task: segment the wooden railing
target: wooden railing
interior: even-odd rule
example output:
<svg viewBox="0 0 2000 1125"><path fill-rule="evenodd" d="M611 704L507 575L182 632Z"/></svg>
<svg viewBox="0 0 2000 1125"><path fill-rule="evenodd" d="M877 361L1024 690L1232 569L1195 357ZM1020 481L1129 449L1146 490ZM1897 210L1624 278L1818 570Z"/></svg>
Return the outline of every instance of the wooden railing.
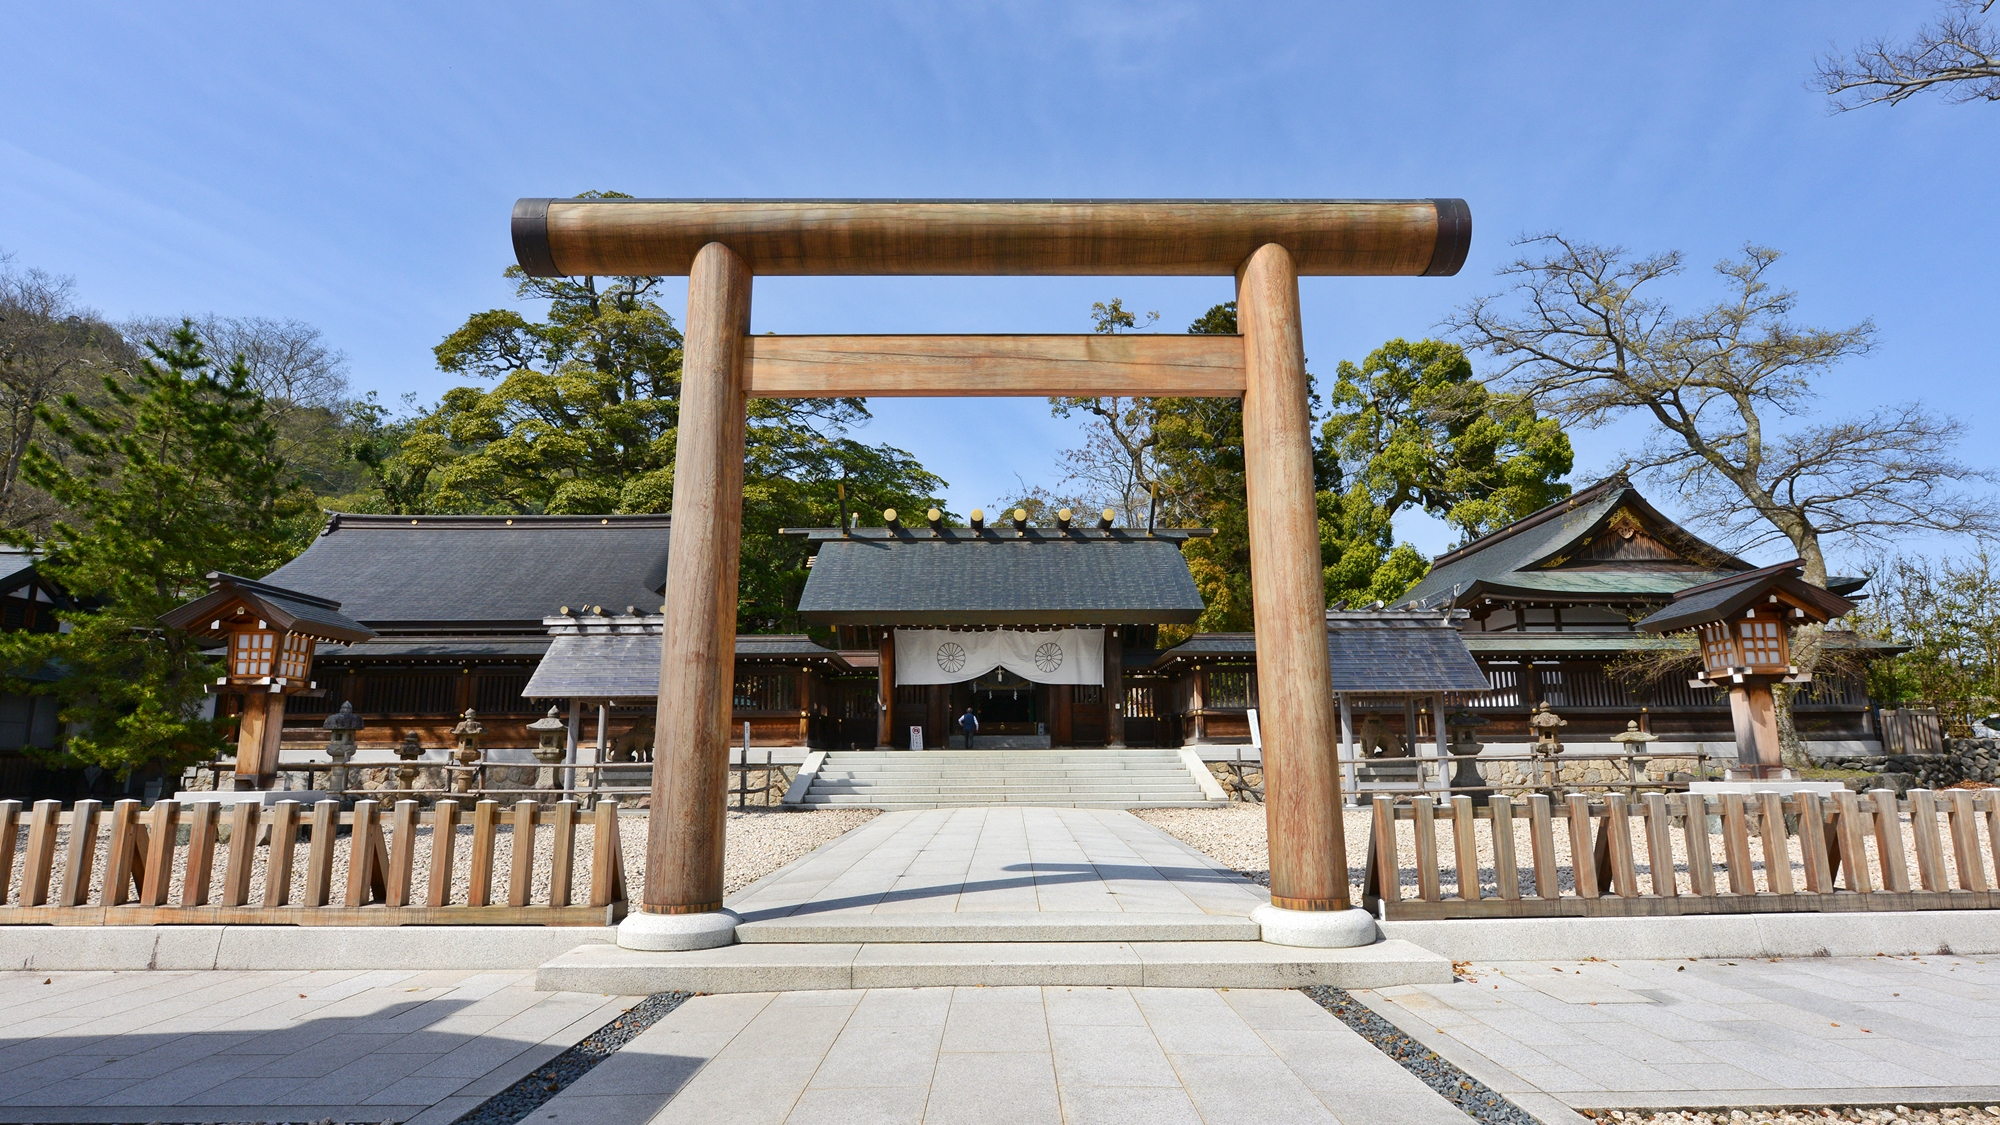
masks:
<svg viewBox="0 0 2000 1125"><path fill-rule="evenodd" d="M367 925L454 924L605 925L624 913L626 887L616 802L603 802L584 817L573 800L546 806L523 800L504 812L497 801L482 800L468 810L448 799L426 812L410 799L385 810L375 800L358 801L350 814L330 799L307 808L289 800L272 805L161 801L142 811L141 801L121 800L108 810L87 799L65 814L57 801L40 801L23 817L19 801L0 802L0 923L80 925L225 924ZM576 901L578 828L589 833L588 897ZM509 841L504 898L495 900L495 864L500 839ZM548 860L538 863L537 828L549 830ZM28 833L21 857L14 856L24 818ZM301 838L308 848L302 870L294 869ZM337 846L344 828L348 847Z"/></svg>
<svg viewBox="0 0 2000 1125"><path fill-rule="evenodd" d="M1487 806L1461 795L1443 807L1424 799L1401 805L1386 795L1374 799L1364 903L1388 920L1493 917L1664 915L1827 911L1985 909L2000 907L1988 865L2000 852L2000 790L1911 791L1903 802L1887 789L1865 794L1645 794L1641 800L1571 793L1558 803L1538 792L1521 801L1496 795ZM1711 817L1720 827L1721 865L1715 862ZM1410 828L1410 848L1403 847L1399 825ZM1403 860L1413 854L1414 880Z"/></svg>

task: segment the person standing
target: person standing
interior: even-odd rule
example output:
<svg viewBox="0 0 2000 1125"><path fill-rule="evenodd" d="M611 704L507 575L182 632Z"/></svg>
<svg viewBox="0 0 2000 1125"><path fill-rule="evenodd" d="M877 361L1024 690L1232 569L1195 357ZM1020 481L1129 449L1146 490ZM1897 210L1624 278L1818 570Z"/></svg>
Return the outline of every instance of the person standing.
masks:
<svg viewBox="0 0 2000 1125"><path fill-rule="evenodd" d="M979 727L979 721L971 705L969 703L964 712L957 721L963 732L965 739L964 748L969 749L973 748L973 741Z"/></svg>

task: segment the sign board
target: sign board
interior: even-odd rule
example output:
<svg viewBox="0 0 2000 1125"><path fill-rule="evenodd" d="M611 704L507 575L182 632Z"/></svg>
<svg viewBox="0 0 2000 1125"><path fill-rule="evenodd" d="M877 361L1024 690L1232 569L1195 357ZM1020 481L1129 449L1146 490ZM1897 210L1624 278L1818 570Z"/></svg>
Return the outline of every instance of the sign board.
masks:
<svg viewBox="0 0 2000 1125"><path fill-rule="evenodd" d="M914 725L909 728L909 749L914 750L924 750L924 728L920 725Z"/></svg>

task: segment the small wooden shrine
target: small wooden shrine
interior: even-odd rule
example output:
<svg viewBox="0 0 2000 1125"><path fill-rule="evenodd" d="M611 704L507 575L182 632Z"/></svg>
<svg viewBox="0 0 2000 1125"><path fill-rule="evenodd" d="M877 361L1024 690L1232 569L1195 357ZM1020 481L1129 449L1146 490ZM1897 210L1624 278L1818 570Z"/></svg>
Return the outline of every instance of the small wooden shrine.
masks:
<svg viewBox="0 0 2000 1125"><path fill-rule="evenodd" d="M1693 686L1725 688L1730 700L1741 770L1754 779L1783 776L1773 684L1809 684L1812 678L1790 662L1790 630L1795 625L1822 624L1853 610L1855 602L1802 581L1803 563L1795 560L1679 591L1665 607L1638 623L1637 629L1658 634L1694 630L1700 642L1703 667Z"/></svg>
<svg viewBox="0 0 2000 1125"><path fill-rule="evenodd" d="M322 641L353 643L374 638L373 630L341 614L338 602L220 572L209 573L210 593L161 616L161 625L225 642L225 672L213 685L215 693L239 695L242 703L234 780L236 789L268 788L275 778L287 697L318 689L311 677L315 646Z"/></svg>

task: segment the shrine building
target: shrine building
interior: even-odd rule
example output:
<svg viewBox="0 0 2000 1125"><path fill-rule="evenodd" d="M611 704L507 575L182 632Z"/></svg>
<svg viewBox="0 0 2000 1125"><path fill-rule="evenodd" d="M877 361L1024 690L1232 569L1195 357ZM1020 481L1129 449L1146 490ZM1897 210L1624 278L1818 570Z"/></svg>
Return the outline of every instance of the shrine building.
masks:
<svg viewBox="0 0 2000 1125"><path fill-rule="evenodd" d="M1250 743L1259 684L1252 633L1189 633L1203 605L1180 547L1207 530L1120 528L1080 520L1040 526L1012 520L966 528L916 520L869 527L787 529L813 548L797 610L814 635L739 635L731 727L784 757L814 749L963 747L960 717L975 713L978 747L1193 747L1222 758ZM286 739L315 742L322 719L348 701L363 718L362 746L391 747L411 732L440 748L460 713L474 708L494 748L533 746L526 724L554 706L569 717L572 738L613 748L650 741L670 525L669 516L401 516L335 514L313 545L264 581L331 600L379 635L362 643L321 647L315 673L322 693L290 700ZM1622 477L1613 477L1440 558L1397 610L1448 619L1489 686L1423 695L1342 690L1355 732L1408 751L1438 742L1437 715L1464 708L1487 717L1481 739L1499 749L1528 742L1527 715L1545 700L1567 720L1566 742L1612 748L1609 737L1636 719L1661 736L1660 753L1703 742L1722 754L1734 741L1727 701L1681 676L1634 673L1662 644L1633 626L1677 591L1752 568L1668 520ZM1828 631L1829 664L1797 706L1801 733L1819 753L1854 753L1879 742L1859 663L1885 647L1837 628ZM1832 590L1852 596L1863 580L1840 578Z"/></svg>

